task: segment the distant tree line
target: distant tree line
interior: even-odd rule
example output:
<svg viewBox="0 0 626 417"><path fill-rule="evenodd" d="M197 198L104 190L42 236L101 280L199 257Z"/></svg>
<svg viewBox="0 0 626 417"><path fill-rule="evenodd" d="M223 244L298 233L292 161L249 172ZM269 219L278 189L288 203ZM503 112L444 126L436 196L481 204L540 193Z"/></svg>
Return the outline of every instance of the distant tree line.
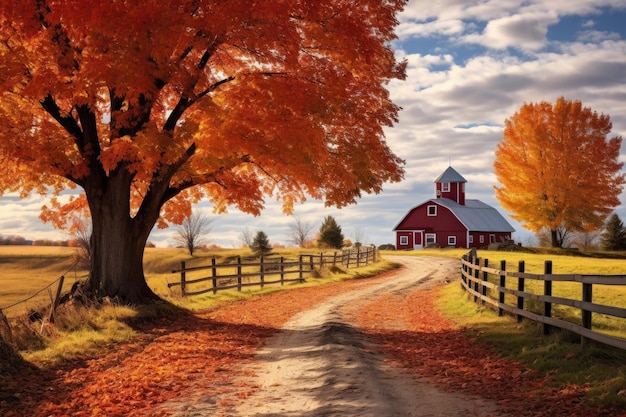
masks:
<svg viewBox="0 0 626 417"><path fill-rule="evenodd" d="M21 236L11 235L5 236L0 234L0 246L59 246L70 247L75 246L74 243L75 243L73 239L67 240L57 240L41 239L33 240L27 239Z"/></svg>

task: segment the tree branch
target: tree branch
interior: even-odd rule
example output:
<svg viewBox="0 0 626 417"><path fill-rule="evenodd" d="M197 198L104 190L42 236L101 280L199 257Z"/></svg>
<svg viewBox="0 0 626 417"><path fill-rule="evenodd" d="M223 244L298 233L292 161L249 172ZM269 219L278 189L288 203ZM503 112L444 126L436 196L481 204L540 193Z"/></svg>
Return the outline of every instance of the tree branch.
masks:
<svg viewBox="0 0 626 417"><path fill-rule="evenodd" d="M53 117L74 139L76 144L81 152L84 152L85 143L85 139L82 131L76 120L71 116L62 116L59 108L54 98L49 93L40 103L45 111Z"/></svg>

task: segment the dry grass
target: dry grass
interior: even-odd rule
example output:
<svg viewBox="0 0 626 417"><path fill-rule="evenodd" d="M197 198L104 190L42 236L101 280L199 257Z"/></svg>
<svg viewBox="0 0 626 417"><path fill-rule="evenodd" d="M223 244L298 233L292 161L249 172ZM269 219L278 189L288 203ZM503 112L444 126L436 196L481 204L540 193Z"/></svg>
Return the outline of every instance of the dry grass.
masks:
<svg viewBox="0 0 626 417"><path fill-rule="evenodd" d="M32 309L37 309L40 305L50 304L50 291L53 295L57 289L56 281L63 275L65 276L63 291L67 292L76 280L84 279L85 271L76 267L76 249L64 247L5 246L0 246L0 265L2 265L2 273L0 277L0 307L8 317L13 317L25 314ZM19 304L14 307L6 309L7 307L33 296L39 290L39 294L25 302Z"/></svg>
<svg viewBox="0 0 626 417"><path fill-rule="evenodd" d="M135 337L135 332L129 323L152 316L172 313L163 311L181 306L185 310L199 311L257 295L297 287L319 285L331 282L375 275L395 265L385 261L357 269L326 268L308 279L304 284L292 283L269 285L262 289L256 286L244 288L242 292L235 289L186 298L180 297L180 290L177 286L169 290L167 283L179 280L179 275L171 272L184 261L188 267L208 265L213 256L220 263L234 260L238 256L245 258L253 257L250 251L239 249L200 251L192 257L183 249L147 248L144 258L144 269L147 282L152 289L169 303L140 308L107 304L90 306L64 305L57 311L55 325L42 325L40 321L30 322L27 315L30 310L41 311L45 318L50 301L49 291L43 291L39 296L4 311L11 321L13 343L29 361L50 364L83 354L92 355L114 343L123 343ZM61 274L66 275L65 293L76 280L86 278L86 271L78 271L68 274L68 269L74 262L75 252L72 248L26 247L0 247L0 262L3 266L3 273L0 277L0 308L18 302L56 281ZM301 254L312 252L296 249L280 249L268 256L295 259ZM56 290L56 284L50 287L53 294Z"/></svg>

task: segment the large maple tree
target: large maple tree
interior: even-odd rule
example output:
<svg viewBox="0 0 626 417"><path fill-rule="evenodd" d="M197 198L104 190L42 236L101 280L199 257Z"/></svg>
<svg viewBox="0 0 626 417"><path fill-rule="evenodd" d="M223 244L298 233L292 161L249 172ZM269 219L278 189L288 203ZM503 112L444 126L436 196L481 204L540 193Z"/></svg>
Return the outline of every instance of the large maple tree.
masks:
<svg viewBox="0 0 626 417"><path fill-rule="evenodd" d="M233 205L248 213L259 214L268 195L283 201L286 212L309 196L339 207L352 203L363 193L378 193L385 182L402 180L404 163L388 148L383 129L396 123L399 109L390 99L386 86L390 80L404 78L406 63L397 61L391 48L398 14L406 0L318 0L176 0L25 0L2 2L0 16L0 192L51 193L54 197L42 212L42 218L66 229L85 214L92 218L90 288L101 295L117 296L126 301L143 301L156 297L145 282L142 263L144 246L153 227L180 222L190 214L192 204L208 198L218 213ZM78 187L73 194L62 191Z"/></svg>
<svg viewBox="0 0 626 417"><path fill-rule="evenodd" d="M562 247L564 231L587 232L601 228L607 215L620 204L619 196L625 182L621 169L624 163L618 162L622 138L618 136L609 137L612 127L610 117L583 106L581 102L560 97L554 104L546 102L524 104L514 115L505 121L504 137L497 147L494 171L502 187L495 186L496 196L504 208L513 213L512 217L522 222L525 227L537 233L544 229L550 230L552 247Z"/></svg>

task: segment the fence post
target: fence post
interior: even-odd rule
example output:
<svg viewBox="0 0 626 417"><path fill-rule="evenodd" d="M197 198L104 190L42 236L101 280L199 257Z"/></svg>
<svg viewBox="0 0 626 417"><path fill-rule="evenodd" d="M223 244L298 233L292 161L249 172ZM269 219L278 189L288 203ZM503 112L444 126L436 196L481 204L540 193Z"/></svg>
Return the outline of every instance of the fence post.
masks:
<svg viewBox="0 0 626 417"><path fill-rule="evenodd" d="M62 275L59 279L59 283L57 289L50 312L48 321L51 323L54 323L56 310L59 304L61 294L64 281L65 277Z"/></svg>
<svg viewBox="0 0 626 417"><path fill-rule="evenodd" d="M505 302L505 294L503 290L501 290L506 287L506 262L505 260L501 260L500 265L500 280L499 284L502 289L500 290L499 291L499 296L498 301L502 306ZM500 307L498 310L498 314L499 316L503 316L504 312L503 308Z"/></svg>
<svg viewBox="0 0 626 417"><path fill-rule="evenodd" d="M237 258L237 275L238 291L241 291L242 289L242 265L241 258L239 255Z"/></svg>
<svg viewBox="0 0 626 417"><path fill-rule="evenodd" d="M517 307L520 311L524 309L524 297L520 295L518 295L517 300ZM525 278L518 277L518 291L524 291ZM519 263L518 271L521 273L525 273L525 261L521 260ZM523 317L520 313L517 316L517 321L520 322L522 321Z"/></svg>
<svg viewBox="0 0 626 417"><path fill-rule="evenodd" d="M333 258L333 267L337 266L336 265L337 255L337 251L334 251Z"/></svg>
<svg viewBox="0 0 626 417"><path fill-rule="evenodd" d="M303 270L304 266L303 259L303 255L300 255L299 258L299 281L302 282L304 281L303 276ZM310 258L311 270L313 270L313 257L311 254ZM282 281L281 284L282 286Z"/></svg>
<svg viewBox="0 0 626 417"><path fill-rule="evenodd" d="M476 257L475 256L473 264L477 267L475 268L474 269L474 279L475 277L474 284L474 289L475 293L478 293L478 289L479 285L478 283L480 271L479 269L480 267L480 258ZM476 303L478 299L478 295L474 295L474 302Z"/></svg>
<svg viewBox="0 0 626 417"><path fill-rule="evenodd" d="M486 287L483 283L482 288L482 296L485 297L486 297L487 291L487 285ZM483 274L483 282L487 282L488 280L488 272L484 271ZM484 264L483 262L484 267L488 267L489 265L488 259L484 259ZM485 302L483 298L483 300L483 305Z"/></svg>
<svg viewBox="0 0 626 417"><path fill-rule="evenodd" d="M592 284L588 283L582 283L582 296L583 300L582 313L582 326L587 329L592 330L592 312L585 309L584 304L585 302L592 303L593 295L593 291ZM584 346L586 345L587 341L585 337L581 337L581 345Z"/></svg>
<svg viewBox="0 0 626 417"><path fill-rule="evenodd" d="M463 283L467 283L467 278L465 278L465 273L467 273L467 264L464 263L467 262L467 254L464 254L462 258L465 262L462 263L461 270L461 287L463 287Z"/></svg>
<svg viewBox="0 0 626 417"><path fill-rule="evenodd" d="M280 259L280 280L282 286L284 283L284 257L281 256Z"/></svg>
<svg viewBox="0 0 626 417"><path fill-rule="evenodd" d="M264 286L264 264L263 266L264 261L264 257L262 254L260 257L260 282L261 290Z"/></svg>
<svg viewBox="0 0 626 417"><path fill-rule="evenodd" d="M314 255L309 255L309 259L310 271L314 271ZM301 263L301 268L303 268L303 265L302 258L301 256L300 265Z"/></svg>
<svg viewBox="0 0 626 417"><path fill-rule="evenodd" d="M471 289L471 277L473 276L474 272L473 261L474 263L474 257L470 255L467 259L466 271L465 282L466 286L468 290Z"/></svg>
<svg viewBox="0 0 626 417"><path fill-rule="evenodd" d="M183 297L186 296L186 280L185 263L183 260L181 263L181 294Z"/></svg>
<svg viewBox="0 0 626 417"><path fill-rule="evenodd" d="M2 310L0 308L0 325L4 325L5 329L6 327L6 332L4 332L5 341L11 344L13 343L13 339L12 330L10 326L9 322L7 318L4 314ZM3 333L1 332L0 332L1 335Z"/></svg>
<svg viewBox="0 0 626 417"><path fill-rule="evenodd" d="M211 261L212 279L213 290L213 294L216 294L217 290L217 274L216 261L215 257L212 257Z"/></svg>
<svg viewBox="0 0 626 417"><path fill-rule="evenodd" d="M547 276L552 274L552 261L546 260L544 264L544 296L552 296L552 279ZM551 302L545 300L544 305L544 317L552 317L551 313L552 309ZM550 324L544 323L543 326L543 334L546 335L550 334L551 328Z"/></svg>
<svg viewBox="0 0 626 417"><path fill-rule="evenodd" d="M357 249L357 268L360 267L361 254L360 251L360 246L358 246Z"/></svg>

